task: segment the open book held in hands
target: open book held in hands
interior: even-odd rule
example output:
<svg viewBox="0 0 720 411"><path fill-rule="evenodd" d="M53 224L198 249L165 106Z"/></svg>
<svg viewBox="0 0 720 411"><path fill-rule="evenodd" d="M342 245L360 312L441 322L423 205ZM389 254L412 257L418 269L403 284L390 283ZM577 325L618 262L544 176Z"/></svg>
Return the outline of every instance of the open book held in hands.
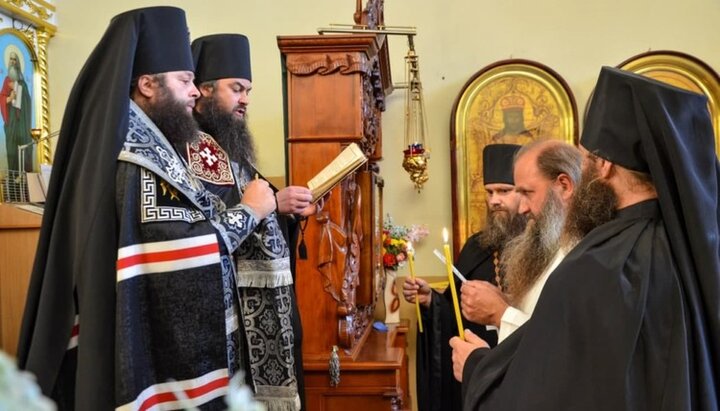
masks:
<svg viewBox="0 0 720 411"><path fill-rule="evenodd" d="M312 192L313 197L311 202L315 203L328 192L338 183L348 175L356 170L368 160L357 144L352 143L347 147L330 163L316 175L308 181L307 186Z"/></svg>

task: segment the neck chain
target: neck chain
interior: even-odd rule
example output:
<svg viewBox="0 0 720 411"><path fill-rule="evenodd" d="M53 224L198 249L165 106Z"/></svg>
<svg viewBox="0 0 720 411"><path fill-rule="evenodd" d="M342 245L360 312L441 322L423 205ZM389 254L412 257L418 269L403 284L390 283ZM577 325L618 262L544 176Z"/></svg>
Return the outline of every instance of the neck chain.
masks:
<svg viewBox="0 0 720 411"><path fill-rule="evenodd" d="M495 280L496 284L500 289L502 292L502 282L500 270L499 257L499 251L494 251L493 254L493 260L495 276Z"/></svg>

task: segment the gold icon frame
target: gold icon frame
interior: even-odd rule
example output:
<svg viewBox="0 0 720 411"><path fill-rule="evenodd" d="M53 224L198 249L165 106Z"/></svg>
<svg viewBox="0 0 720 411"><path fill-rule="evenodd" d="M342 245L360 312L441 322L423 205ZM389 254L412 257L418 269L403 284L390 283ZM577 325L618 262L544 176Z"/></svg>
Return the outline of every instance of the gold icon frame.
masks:
<svg viewBox="0 0 720 411"><path fill-rule="evenodd" d="M498 61L480 70L470 78L460 92L453 107L451 121L451 167L453 222L453 248L458 253L468 236L484 227L486 212L484 182L482 178L482 151L485 145L493 143L524 144L537 139L556 139L576 145L578 133L577 108L572 92L562 77L552 69L538 62L520 59ZM510 132L505 110L522 108L523 130L514 134Z"/></svg>
<svg viewBox="0 0 720 411"><path fill-rule="evenodd" d="M40 131L35 133L35 138L42 138L50 135L50 121L47 50L49 41L54 35L57 29L53 23L55 11L55 5L43 0L0 0L0 22L4 23L0 29L0 36L16 37L29 49L33 73L32 79L34 94L31 98L35 121L35 129ZM51 164L52 158L50 140L38 141L36 164Z"/></svg>

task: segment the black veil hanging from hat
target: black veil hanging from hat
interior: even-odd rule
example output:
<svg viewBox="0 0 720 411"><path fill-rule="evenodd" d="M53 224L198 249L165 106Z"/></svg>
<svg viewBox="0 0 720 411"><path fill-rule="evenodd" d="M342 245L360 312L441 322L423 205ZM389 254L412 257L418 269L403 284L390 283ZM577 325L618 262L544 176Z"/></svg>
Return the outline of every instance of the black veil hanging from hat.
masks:
<svg viewBox="0 0 720 411"><path fill-rule="evenodd" d="M661 211L678 269L691 326L688 334L694 351L688 354L692 360L693 389L703 409L715 409L717 404L706 403L715 401L720 380L720 210L719 206L720 166L715 154L713 129L708 110L706 97L622 70L603 67L589 109L587 119L580 143L591 152L629 169L649 173L657 191Z"/></svg>
<svg viewBox="0 0 720 411"><path fill-rule="evenodd" d="M98 309L82 313L82 330L80 343L89 342L91 347L104 347L102 353L85 350L78 350L77 388L76 393L78 404L114 404L115 268L118 240L115 199L115 175L118 156L127 133L131 80L141 74L152 74L173 71L193 71L188 32L184 10L172 7L153 7L129 11L114 17L104 35L87 60L75 82L67 103L59 136L39 241L26 304L18 349L18 365L37 374L39 386L48 396L58 377L74 320L74 298L82 305L88 301Z"/></svg>

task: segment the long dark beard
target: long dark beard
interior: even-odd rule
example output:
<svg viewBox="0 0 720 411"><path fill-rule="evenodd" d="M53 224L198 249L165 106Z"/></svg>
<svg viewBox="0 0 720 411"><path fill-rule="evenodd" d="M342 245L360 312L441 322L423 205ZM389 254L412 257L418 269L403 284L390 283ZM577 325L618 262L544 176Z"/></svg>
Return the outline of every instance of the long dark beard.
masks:
<svg viewBox="0 0 720 411"><path fill-rule="evenodd" d="M525 229L527 222L527 217L521 214L515 213L513 214L506 210L492 210L489 206L486 215L486 225L482 232L478 237L479 242L481 247L493 250L502 250L508 241L522 233Z"/></svg>
<svg viewBox="0 0 720 411"><path fill-rule="evenodd" d="M183 152L185 144L194 140L198 132L198 125L191 113L187 112L187 105L182 102L175 99L165 85L161 85L160 99L156 103L149 105L144 108L145 113L154 123L164 135L175 147L178 151Z"/></svg>
<svg viewBox="0 0 720 411"><path fill-rule="evenodd" d="M205 102L203 111L195 110L195 116L202 130L203 130L212 136L228 154L231 160L237 162L243 167L254 167L256 160L256 155L254 143L252 136L248 128L246 119L241 119L237 118L231 113L225 112L219 107L215 98L212 97L208 98L203 98Z"/></svg>
<svg viewBox="0 0 720 411"><path fill-rule="evenodd" d="M570 242L577 242L595 228L610 221L615 217L618 201L617 195L607 183L598 180L599 175L597 170L593 167L589 167L583 171L581 182L574 196L567 216L564 235Z"/></svg>
<svg viewBox="0 0 720 411"><path fill-rule="evenodd" d="M565 211L561 200L552 189L548 189L546 202L540 214L536 219L528 221L525 231L520 235L509 241L504 250L501 257L501 269L504 274L504 291L510 298L513 303L519 302L547 267L560 247L562 231L564 225Z"/></svg>

